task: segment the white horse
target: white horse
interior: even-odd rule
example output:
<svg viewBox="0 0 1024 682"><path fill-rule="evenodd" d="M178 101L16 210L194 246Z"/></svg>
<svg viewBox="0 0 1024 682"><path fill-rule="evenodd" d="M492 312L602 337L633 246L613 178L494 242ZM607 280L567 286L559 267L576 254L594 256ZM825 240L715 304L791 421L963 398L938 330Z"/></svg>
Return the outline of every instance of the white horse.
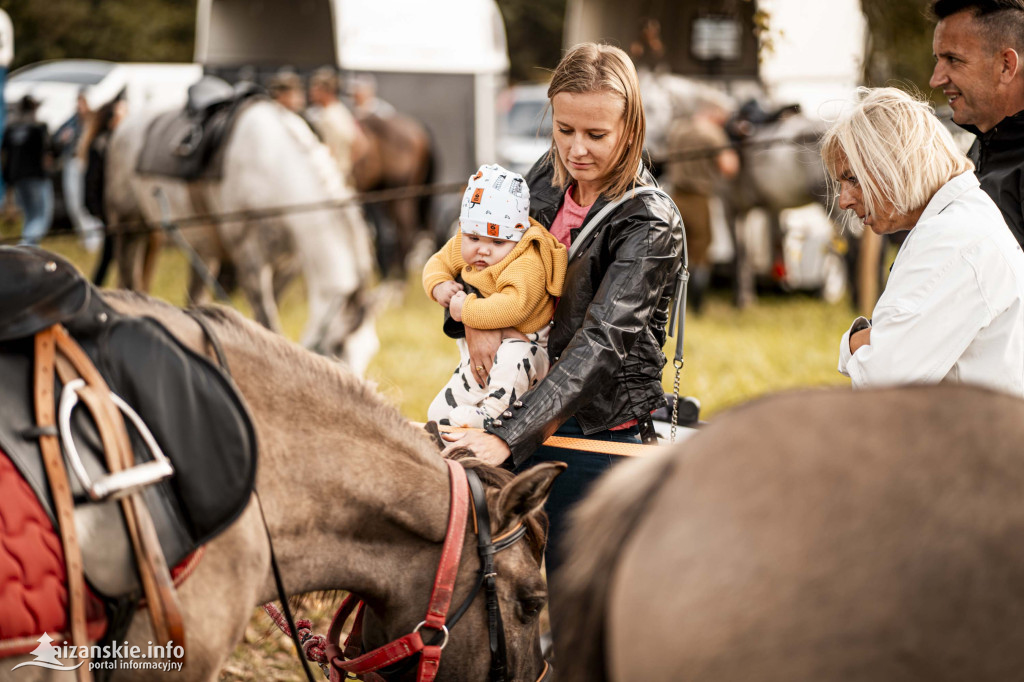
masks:
<svg viewBox="0 0 1024 682"><path fill-rule="evenodd" d="M372 241L358 205L283 212L271 217L253 217L188 224L181 231L215 277L225 259L235 264L238 281L260 323L276 332L281 330L276 297L297 269L304 273L308 295L308 320L300 342L304 345L337 357L361 375L378 348L370 290L374 259ZM200 215L235 215L284 207L341 202L353 196L328 152L301 118L272 101L260 100L248 104L239 115L223 151L223 179L187 183L174 178L136 173L136 165L155 112L127 118L113 133L107 157L106 202L111 231L118 233L119 225L136 224L140 217L150 226ZM121 287L143 289L152 273L143 273L142 247L150 240L128 227L118 238ZM188 291L193 299L201 297L202 281L194 275Z"/></svg>

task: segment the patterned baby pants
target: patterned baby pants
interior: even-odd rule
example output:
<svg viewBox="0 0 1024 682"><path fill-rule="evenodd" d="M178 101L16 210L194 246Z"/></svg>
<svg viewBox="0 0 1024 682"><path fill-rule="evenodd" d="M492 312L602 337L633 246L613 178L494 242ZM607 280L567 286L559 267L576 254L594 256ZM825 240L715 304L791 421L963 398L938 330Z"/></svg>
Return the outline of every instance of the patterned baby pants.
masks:
<svg viewBox="0 0 1024 682"><path fill-rule="evenodd" d="M482 389L477 383L473 373L467 345L464 339L457 339L461 362L446 385L433 401L428 410L428 419L446 425L481 428L508 409L509 405L540 381L549 371L549 361L546 349L548 330L546 326L538 332L526 335L530 342L519 339L505 339L500 345L490 372L488 385Z"/></svg>

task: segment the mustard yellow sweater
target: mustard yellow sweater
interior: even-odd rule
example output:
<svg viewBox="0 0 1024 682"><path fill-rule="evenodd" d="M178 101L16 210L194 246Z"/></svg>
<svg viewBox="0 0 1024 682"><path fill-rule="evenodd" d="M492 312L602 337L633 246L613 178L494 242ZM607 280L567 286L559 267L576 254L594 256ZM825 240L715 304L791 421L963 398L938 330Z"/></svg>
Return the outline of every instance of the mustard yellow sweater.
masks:
<svg viewBox="0 0 1024 682"><path fill-rule="evenodd" d="M479 290L482 296L469 295L463 306L463 323L477 329L497 329L512 327L523 333L536 332L549 323L554 311L553 297L561 296L567 263L567 252L564 246L541 225L531 218L530 226L514 249L501 261L489 267L478 269L466 263L461 255L461 231L430 258L423 270L423 285L429 297L437 285L454 279L461 274L463 281Z"/></svg>

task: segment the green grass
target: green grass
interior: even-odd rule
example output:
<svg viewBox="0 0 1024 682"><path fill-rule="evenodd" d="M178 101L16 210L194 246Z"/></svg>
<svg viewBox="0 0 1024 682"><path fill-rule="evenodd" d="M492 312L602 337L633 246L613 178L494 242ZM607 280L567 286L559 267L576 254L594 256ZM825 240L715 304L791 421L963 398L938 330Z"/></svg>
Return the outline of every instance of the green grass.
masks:
<svg viewBox="0 0 1024 682"><path fill-rule="evenodd" d="M828 305L808 295L763 295L758 305L742 312L733 309L724 294L710 297L701 316L689 315L686 322L685 361L681 384L683 394L697 397L702 403L705 420L727 407L767 393L804 386L848 385L848 380L836 373L838 341L854 316L847 305ZM453 342L441 333L441 309L426 297L415 275L410 278L402 295L377 318L381 348L366 376L411 419L424 421L429 403L458 363L458 352ZM185 305L186 258L169 248L161 256L152 294L177 305ZM302 281L288 289L280 306L285 335L297 340L307 317ZM67 257L86 272L91 272L96 256L85 252L73 238L58 235L44 242L44 246ZM670 360L662 379L666 390L671 392L673 372ZM250 309L242 297L236 294L232 303L247 315ZM676 345L673 338L665 346L670 359Z"/></svg>

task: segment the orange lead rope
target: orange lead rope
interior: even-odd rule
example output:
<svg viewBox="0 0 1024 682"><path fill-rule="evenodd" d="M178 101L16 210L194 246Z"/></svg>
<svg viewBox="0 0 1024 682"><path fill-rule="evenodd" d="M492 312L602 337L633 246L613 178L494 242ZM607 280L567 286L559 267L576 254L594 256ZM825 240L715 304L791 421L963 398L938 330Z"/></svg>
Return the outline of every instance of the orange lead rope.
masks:
<svg viewBox="0 0 1024 682"><path fill-rule="evenodd" d="M633 443L627 443L560 436L551 436L542 444L551 447L622 456L640 456L649 455L663 446L646 445ZM481 429L461 427L439 426L439 430L443 433L453 433L473 431L484 431ZM422 424L414 423L422 428Z"/></svg>

